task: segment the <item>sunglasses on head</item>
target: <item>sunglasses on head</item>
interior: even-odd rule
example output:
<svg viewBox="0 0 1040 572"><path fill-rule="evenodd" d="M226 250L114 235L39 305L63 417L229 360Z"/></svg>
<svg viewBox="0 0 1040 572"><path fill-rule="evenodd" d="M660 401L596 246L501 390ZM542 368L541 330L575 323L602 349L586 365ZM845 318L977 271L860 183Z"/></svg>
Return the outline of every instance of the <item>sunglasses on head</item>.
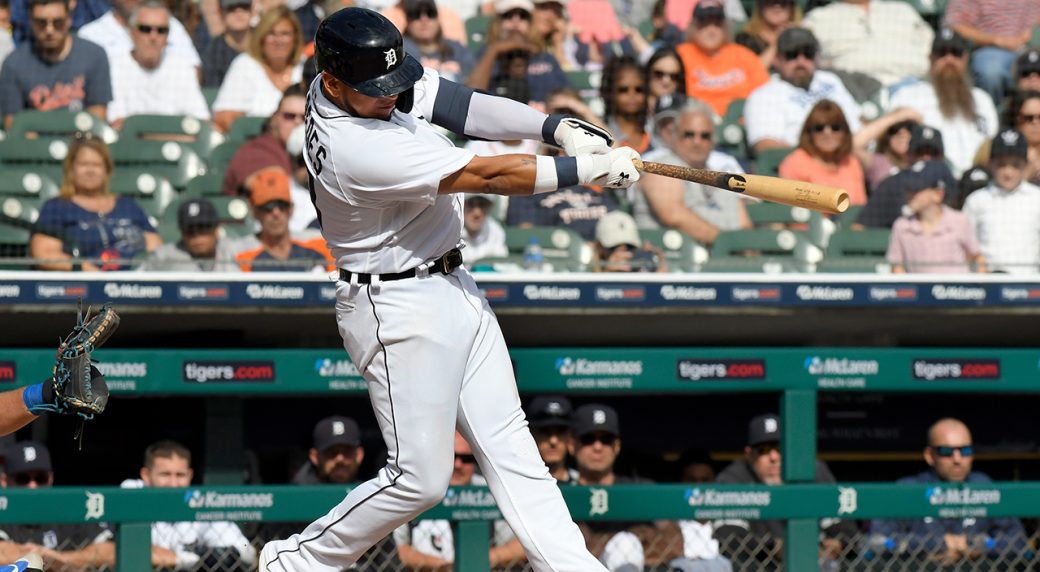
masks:
<svg viewBox="0 0 1040 572"><path fill-rule="evenodd" d="M796 59L800 56L804 56L807 60L814 60L817 54L815 49L807 47L806 48L794 49L783 52L783 57L787 60L791 61Z"/></svg>
<svg viewBox="0 0 1040 572"><path fill-rule="evenodd" d="M598 442L607 446L613 446L618 438L614 435L598 433L600 434L590 434L582 435L579 439L582 446L590 446Z"/></svg>
<svg viewBox="0 0 1040 572"><path fill-rule="evenodd" d="M56 30L60 30L64 28L68 20L67 16L50 19L42 18L31 18L31 25L36 28L43 30L45 30L49 27L52 27Z"/></svg>
<svg viewBox="0 0 1040 572"><path fill-rule="evenodd" d="M425 16L431 19L436 19L438 16L438 12L435 6L422 6L416 9L408 11L406 15L409 20L417 20Z"/></svg>
<svg viewBox="0 0 1040 572"><path fill-rule="evenodd" d="M681 78L681 74L677 72L667 72L659 70L651 70L651 74L653 79L658 80L669 79L674 82L678 82Z"/></svg>
<svg viewBox="0 0 1040 572"><path fill-rule="evenodd" d="M17 486L26 486L33 481L37 484L45 484L48 482L49 476L47 472L43 471L25 471L27 472L18 473L12 476L12 479Z"/></svg>
<svg viewBox="0 0 1040 572"><path fill-rule="evenodd" d="M833 132L839 133L844 131L844 126L838 123L834 123L826 124L821 123L810 126L810 131L813 133L821 133L828 129Z"/></svg>
<svg viewBox="0 0 1040 572"><path fill-rule="evenodd" d="M935 454L940 457L952 457L955 451L959 451L962 457L968 457L973 455L973 445L965 445L963 446L935 446L931 447Z"/></svg>
<svg viewBox="0 0 1040 572"><path fill-rule="evenodd" d="M693 140L700 139L704 141L708 142L712 141L714 134L712 131L698 131L689 130L681 132L682 139L687 140Z"/></svg>
<svg viewBox="0 0 1040 572"><path fill-rule="evenodd" d="M641 94L645 91L643 85L633 85L631 86L618 86L616 89L616 93L621 94L632 93Z"/></svg>
<svg viewBox="0 0 1040 572"><path fill-rule="evenodd" d="M269 213L273 212L275 209L279 209L284 212L288 211L291 206L291 203L283 200L272 200L259 207L262 212Z"/></svg>
<svg viewBox="0 0 1040 572"><path fill-rule="evenodd" d="M136 29L140 32L144 34L151 34L154 32L162 36L168 35L169 30L169 26L154 26L142 24L136 25Z"/></svg>
<svg viewBox="0 0 1040 572"><path fill-rule="evenodd" d="M525 10L520 8L514 8L500 15L500 19L505 20L509 20L513 19L518 18L525 20L531 20L531 14Z"/></svg>
<svg viewBox="0 0 1040 572"><path fill-rule="evenodd" d="M472 454L455 454L454 458L464 464L472 464L476 463L476 457Z"/></svg>
<svg viewBox="0 0 1040 572"><path fill-rule="evenodd" d="M938 49L932 52L932 56L937 59L942 58L948 56L953 56L957 58L961 58L965 52L963 49L951 47L947 47Z"/></svg>

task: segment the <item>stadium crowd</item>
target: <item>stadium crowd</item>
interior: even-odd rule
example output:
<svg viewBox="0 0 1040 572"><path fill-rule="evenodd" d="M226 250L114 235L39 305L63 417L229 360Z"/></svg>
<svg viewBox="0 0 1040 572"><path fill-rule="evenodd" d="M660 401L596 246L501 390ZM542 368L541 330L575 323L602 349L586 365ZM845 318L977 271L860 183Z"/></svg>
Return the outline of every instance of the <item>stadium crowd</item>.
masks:
<svg viewBox="0 0 1040 572"><path fill-rule="evenodd" d="M0 7L0 112L5 130L0 169L11 175L0 187L0 256L28 260L38 269L115 270L322 270L336 266L320 236L301 160L306 90L316 74L312 38L323 15L351 3L381 11L401 28L409 53L447 78L554 113L569 113L609 128L619 145L631 146L650 160L734 172L753 172L840 186L850 192L852 210L835 218L784 212L706 186L647 175L627 192L580 186L530 198L468 200L466 263L478 270L706 271L763 268L763 255L784 257L792 270L1034 273L1040 268L1040 48L1034 46L1040 6L1031 0L948 0L943 11L921 15L910 2L895 0L670 0L644 1L472 0L270 0L6 0ZM888 249L857 261L828 246L836 232L848 237L889 236ZM554 152L533 141L483 142L447 134L479 154ZM580 259L549 263L540 256L560 237L582 243ZM766 248L785 231L799 247ZM732 235L755 230L765 243L733 241ZM552 243L533 229L555 229Z"/></svg>

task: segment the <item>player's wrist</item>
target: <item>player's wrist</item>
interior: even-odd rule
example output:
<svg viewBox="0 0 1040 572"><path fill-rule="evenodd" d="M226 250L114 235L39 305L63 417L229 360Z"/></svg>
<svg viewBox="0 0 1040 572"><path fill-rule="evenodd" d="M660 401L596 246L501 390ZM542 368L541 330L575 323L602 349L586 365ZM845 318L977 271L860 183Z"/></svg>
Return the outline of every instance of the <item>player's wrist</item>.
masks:
<svg viewBox="0 0 1040 572"><path fill-rule="evenodd" d="M576 185L579 181L576 157L562 157L536 156L536 179L532 194L541 194Z"/></svg>
<svg viewBox="0 0 1040 572"><path fill-rule="evenodd" d="M597 179L601 179L607 176L610 171L611 165L610 155L590 154L573 157L576 161L576 171L578 183L586 185L593 184Z"/></svg>
<svg viewBox="0 0 1040 572"><path fill-rule="evenodd" d="M23 389L22 398L28 412L37 415L41 415L53 408L53 391L48 380L41 383L27 386ZM48 393L46 389L52 389Z"/></svg>

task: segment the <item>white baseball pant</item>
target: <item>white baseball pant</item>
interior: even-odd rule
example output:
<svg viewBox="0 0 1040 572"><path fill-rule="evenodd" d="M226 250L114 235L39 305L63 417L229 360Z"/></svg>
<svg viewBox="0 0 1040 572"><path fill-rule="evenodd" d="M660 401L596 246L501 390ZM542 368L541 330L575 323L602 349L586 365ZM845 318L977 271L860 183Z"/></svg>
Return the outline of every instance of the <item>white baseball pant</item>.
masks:
<svg viewBox="0 0 1040 572"><path fill-rule="evenodd" d="M338 284L336 309L338 325L346 349L367 381L370 398L388 450L388 463L377 476L354 489L329 513L288 539L267 544L261 556L261 570L276 572L337 572L357 561L369 547L443 498L452 472L456 426L470 444L502 514L522 544L536 572L603 572L606 568L586 550L584 538L570 516L556 482L541 459L523 413L508 352L496 318L470 274L461 266L451 274L382 282L378 286Z"/></svg>

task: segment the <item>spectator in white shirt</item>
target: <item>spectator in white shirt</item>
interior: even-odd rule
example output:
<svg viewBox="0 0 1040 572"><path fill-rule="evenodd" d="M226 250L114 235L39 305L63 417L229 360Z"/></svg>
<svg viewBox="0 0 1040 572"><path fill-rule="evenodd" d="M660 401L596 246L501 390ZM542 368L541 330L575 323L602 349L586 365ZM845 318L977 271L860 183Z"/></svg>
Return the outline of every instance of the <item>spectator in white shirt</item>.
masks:
<svg viewBox="0 0 1040 572"><path fill-rule="evenodd" d="M772 148L793 147L797 145L802 127L810 111L819 100L828 99L838 104L846 118L854 135L861 127L859 106L836 74L817 69L816 58L819 52L819 44L812 32L802 28L788 28L779 36L774 64L779 74L772 76L769 82L753 91L747 101L744 112L748 139L756 152Z"/></svg>
<svg viewBox="0 0 1040 572"><path fill-rule="evenodd" d="M971 223L991 272L1002 272L1016 274L1036 273L1040 267L1040 188L1024 181L1028 149L1025 139L1016 129L1004 129L993 139L989 166L992 177L990 185L969 194L962 209Z"/></svg>
<svg viewBox="0 0 1040 572"><path fill-rule="evenodd" d="M496 257L505 257L508 253L505 232L501 225L494 219L488 216L493 206L492 201L483 195L467 195L464 205L464 238L466 245L464 252L464 259L467 264L471 264L483 258Z"/></svg>
<svg viewBox="0 0 1040 572"><path fill-rule="evenodd" d="M931 68L929 80L918 82L900 89L893 95L889 108L909 107L917 111L923 119L924 124L937 128L942 134L946 149L945 153L956 178L972 166L973 159L980 145L996 134L999 125L996 110L992 100L986 92L973 86L968 64L969 57L967 41L952 29L943 29L935 38L930 56Z"/></svg>
<svg viewBox="0 0 1040 572"><path fill-rule="evenodd" d="M103 47L111 60L114 56L130 52L134 48L129 27L130 15L142 0L111 0L112 9L104 15L79 29L77 36L90 41ZM200 57L188 33L181 22L175 18L170 18L168 49L170 54L187 60L195 67L201 67Z"/></svg>
<svg viewBox="0 0 1040 572"><path fill-rule="evenodd" d="M905 79L920 77L927 72L926 57L935 32L909 2L882 0L845 0L818 7L808 12L801 24L816 35L822 46L821 66L844 71L865 73L888 87Z"/></svg>
<svg viewBox="0 0 1040 572"><path fill-rule="evenodd" d="M225 76L213 105L214 121L218 129L226 132L237 118L243 116L268 117L276 111L283 94L288 87L301 81L303 72L301 60L303 41L301 26L295 13L282 4L264 12L249 41L248 49L234 58Z"/></svg>
<svg viewBox="0 0 1040 572"><path fill-rule="evenodd" d="M160 0L146 0L135 8L129 20L134 47L132 52L110 56L110 60L113 89L113 100L108 109L108 119L115 128L121 128L126 116L142 114L188 116L207 121L211 115L199 85L197 70L185 60L168 55L167 49L171 18L169 11Z"/></svg>

